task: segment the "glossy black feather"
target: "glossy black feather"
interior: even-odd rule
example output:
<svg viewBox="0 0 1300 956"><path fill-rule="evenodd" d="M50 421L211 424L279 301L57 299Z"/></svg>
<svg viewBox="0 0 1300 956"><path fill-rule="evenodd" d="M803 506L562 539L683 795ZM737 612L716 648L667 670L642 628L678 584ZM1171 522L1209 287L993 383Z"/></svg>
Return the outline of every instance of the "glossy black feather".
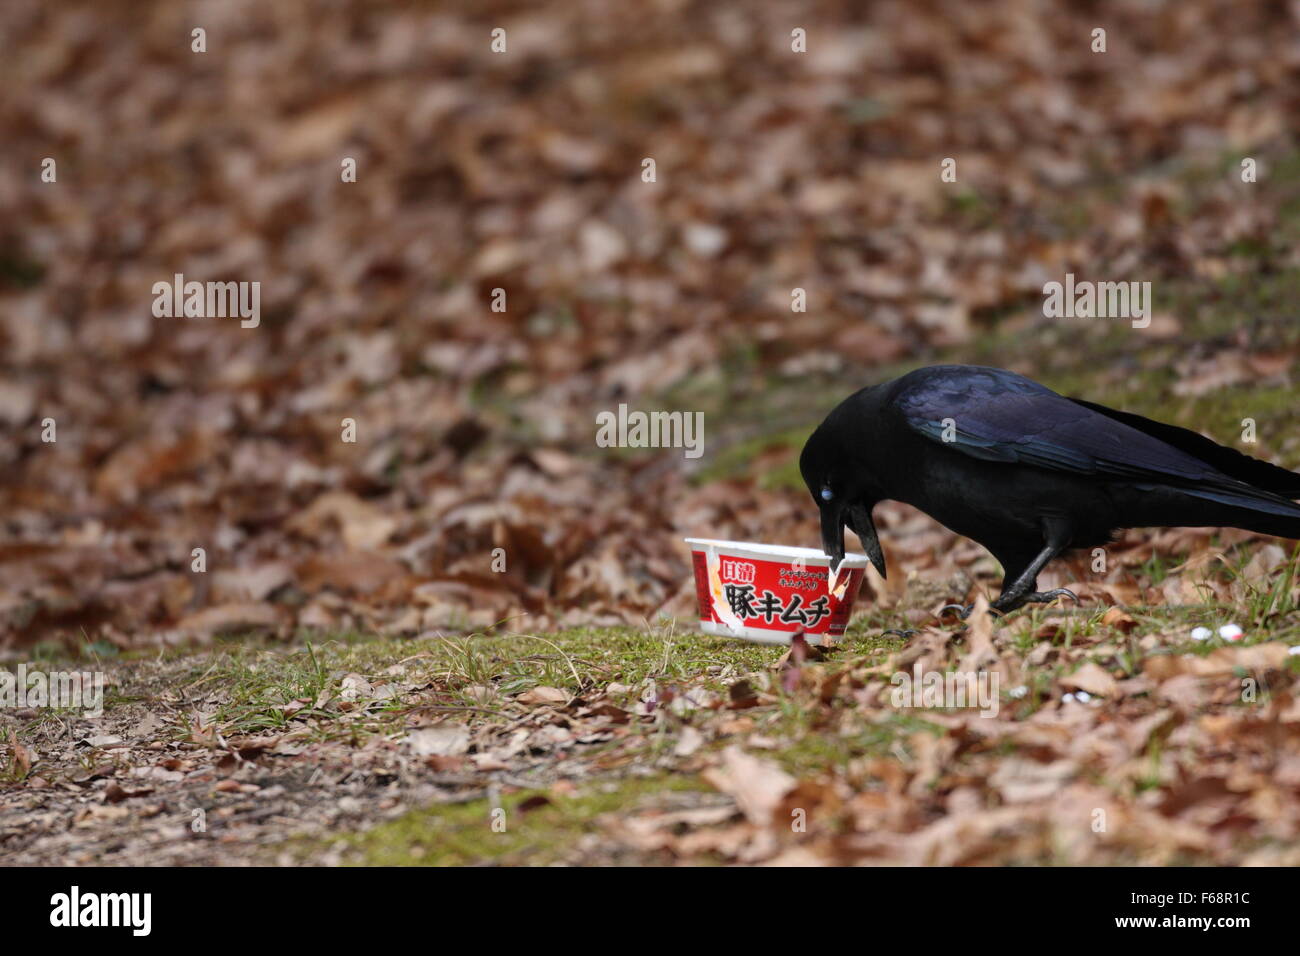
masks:
<svg viewBox="0 0 1300 956"><path fill-rule="evenodd" d="M1143 432L1207 463L1225 475L1267 491L1293 499L1300 498L1300 475L1286 469L1221 445L1206 437L1188 429L1155 421L1136 414L1121 411L1072 396L1071 401Z"/></svg>

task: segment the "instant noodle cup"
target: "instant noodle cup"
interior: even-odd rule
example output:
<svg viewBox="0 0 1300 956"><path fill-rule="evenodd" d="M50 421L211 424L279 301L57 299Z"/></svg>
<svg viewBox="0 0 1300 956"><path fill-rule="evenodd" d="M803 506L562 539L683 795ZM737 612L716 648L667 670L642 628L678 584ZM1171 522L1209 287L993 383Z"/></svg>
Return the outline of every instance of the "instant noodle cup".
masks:
<svg viewBox="0 0 1300 956"><path fill-rule="evenodd" d="M844 634L869 560L864 554L847 553L834 575L830 570L830 558L820 550L755 543L695 538L686 538L692 553L701 629L708 634L742 638L763 643L788 644L800 629L810 644L828 644Z"/></svg>

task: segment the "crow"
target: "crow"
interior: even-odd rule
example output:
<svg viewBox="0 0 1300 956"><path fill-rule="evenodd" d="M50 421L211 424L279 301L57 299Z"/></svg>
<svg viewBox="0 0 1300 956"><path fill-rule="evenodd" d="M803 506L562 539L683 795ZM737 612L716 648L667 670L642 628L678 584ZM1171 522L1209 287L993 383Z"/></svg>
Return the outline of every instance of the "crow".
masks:
<svg viewBox="0 0 1300 956"><path fill-rule="evenodd" d="M835 571L844 556L843 527L853 530L882 578L887 570L872 516L873 505L886 499L907 502L988 549L1004 568L1003 587L990 608L998 613L1074 595L1064 588L1038 593L1035 580L1046 565L1065 550L1105 546L1121 528L1159 526L1228 526L1295 539L1300 531L1300 475L1220 445L1198 433L1077 398L1067 398L1017 373L992 367L941 365L921 368L896 379L858 391L834 408L809 438L800 455L801 476L820 511L822 545Z"/></svg>

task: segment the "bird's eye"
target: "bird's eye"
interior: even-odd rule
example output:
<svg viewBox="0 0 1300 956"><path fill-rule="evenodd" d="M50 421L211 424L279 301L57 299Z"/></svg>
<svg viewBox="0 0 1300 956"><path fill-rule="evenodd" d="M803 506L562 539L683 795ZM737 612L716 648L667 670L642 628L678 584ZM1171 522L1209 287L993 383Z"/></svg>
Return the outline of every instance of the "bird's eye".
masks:
<svg viewBox="0 0 1300 956"><path fill-rule="evenodd" d="M828 501L832 500L833 496L833 492L828 488L823 488L820 493L821 497L824 501Z"/></svg>

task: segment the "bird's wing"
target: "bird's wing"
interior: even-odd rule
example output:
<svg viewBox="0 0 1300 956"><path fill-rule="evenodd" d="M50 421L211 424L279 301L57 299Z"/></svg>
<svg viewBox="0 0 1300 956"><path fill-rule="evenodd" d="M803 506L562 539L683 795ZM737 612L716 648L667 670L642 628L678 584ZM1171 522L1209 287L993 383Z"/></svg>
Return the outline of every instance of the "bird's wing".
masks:
<svg viewBox="0 0 1300 956"><path fill-rule="evenodd" d="M909 382L894 395L893 404L910 428L930 439L972 457L992 461L1023 464L1068 473L1097 476L1142 485L1171 485L1223 503L1261 507L1270 502L1283 506L1281 513L1292 515L1296 505L1276 493L1234 478L1201 458L1085 403L1075 402L1021 376L1003 370L949 367L936 374Z"/></svg>
<svg viewBox="0 0 1300 956"><path fill-rule="evenodd" d="M1227 476L1288 498L1300 498L1300 474L1242 453L1188 429L1151 420L1139 415L1110 408L1103 405L1072 397L1071 401L1127 425L1199 459Z"/></svg>

